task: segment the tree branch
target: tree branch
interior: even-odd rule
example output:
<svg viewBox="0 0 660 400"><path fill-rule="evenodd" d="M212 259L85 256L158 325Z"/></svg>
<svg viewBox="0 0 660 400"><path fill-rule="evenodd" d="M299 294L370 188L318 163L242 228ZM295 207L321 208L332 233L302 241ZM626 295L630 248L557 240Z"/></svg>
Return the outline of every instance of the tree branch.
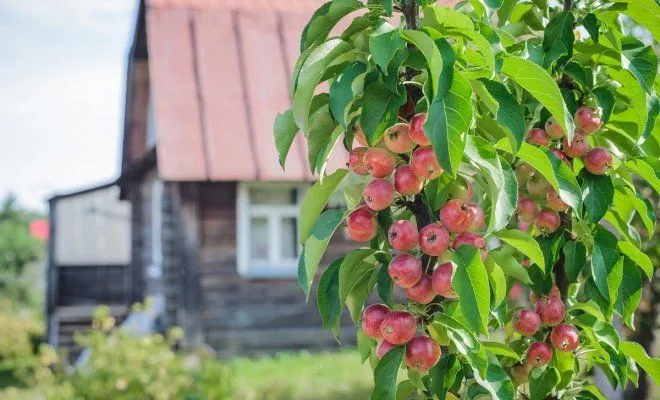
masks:
<svg viewBox="0 0 660 400"><path fill-rule="evenodd" d="M563 11L566 12L572 11L573 5L574 5L574 1L572 0L564 0L563 3Z"/></svg>

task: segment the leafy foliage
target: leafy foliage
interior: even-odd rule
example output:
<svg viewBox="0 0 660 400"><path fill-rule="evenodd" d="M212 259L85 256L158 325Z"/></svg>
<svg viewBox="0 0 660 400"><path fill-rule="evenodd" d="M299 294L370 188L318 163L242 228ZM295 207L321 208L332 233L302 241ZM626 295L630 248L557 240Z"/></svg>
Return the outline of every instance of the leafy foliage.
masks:
<svg viewBox="0 0 660 400"><path fill-rule="evenodd" d="M282 166L297 129L308 139L310 167L322 177L301 209L302 252L299 271L301 287L309 294L322 255L333 232L345 221L350 238L365 239L360 247L334 262L321 277L317 299L324 326L337 334L342 308L346 305L357 326L367 298L376 293L394 310L406 312L417 322L416 335L432 338L443 351L427 350L431 366L418 360L410 336L382 355L383 340L398 340L386 323L370 327L371 316L363 316L359 337L361 354L375 369L374 399L399 399L415 393L419 399L488 396L499 399L513 399L517 390L532 398L603 398L582 376L593 367L601 369L615 387L637 382L637 365L656 380L658 362L632 343L622 342L610 322L616 312L631 329L643 282L653 277L654 265L641 247L655 233L656 217L648 196L637 189L641 180L660 194L660 146L658 58L649 40L659 40L660 6L651 0L565 2L474 0L459 2L454 9L425 0L371 0L364 2L333 0L318 9L303 33L301 53L292 81L293 108L279 115L275 125L275 139ZM545 324L531 334L521 334L518 311L506 300L521 284L544 299L533 312ZM394 160L396 195L383 194L384 207L376 206L377 192L364 197L372 211L354 198L363 186L338 185L346 175L370 175L390 181ZM434 221L449 229L449 242L437 253L428 247L426 235L406 239L404 225L422 229ZM326 172L327 157L340 141L351 152L350 171ZM332 190L344 190L352 200L348 210L322 211ZM580 341L555 341L553 326L561 322L570 326ZM634 38L618 16L625 15L648 32L647 38ZM553 323L543 307L555 300L566 306ZM342 33L334 26L348 13L365 8ZM354 137L361 147L385 149L387 160L374 160L375 152L354 148ZM419 260L402 267L396 254L404 252ZM418 273L415 286L407 288L411 276L397 272L399 267ZM405 167L413 171L421 185L404 181ZM402 299L391 292L405 288L407 304L395 304ZM318 84L330 81L329 94L318 94ZM587 358L587 370L577 364L575 351ZM479 338L493 335L505 341L481 342ZM400 367L407 370L407 378L397 383ZM645 229L641 233L631 221L640 221ZM423 159L431 152L436 160Z"/></svg>

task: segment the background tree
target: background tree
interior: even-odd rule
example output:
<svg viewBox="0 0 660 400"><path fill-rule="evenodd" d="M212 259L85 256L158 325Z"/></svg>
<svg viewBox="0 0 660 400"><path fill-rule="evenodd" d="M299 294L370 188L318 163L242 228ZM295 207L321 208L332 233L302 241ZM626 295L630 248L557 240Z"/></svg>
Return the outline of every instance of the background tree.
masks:
<svg viewBox="0 0 660 400"><path fill-rule="evenodd" d="M303 248L299 264L299 283L308 296L329 238L341 224L360 247L333 262L319 279L317 300L324 326L338 334L342 307L346 306L358 329L358 348L374 368L375 387L371 399L477 397L485 394L498 399L605 398L587 378L593 368L601 369L613 387L637 383L641 366L656 383L660 380L660 360L649 357L642 345L622 339L611 323L615 312L631 330L644 282L652 278L655 266L643 248L655 231L656 219L651 202L636 188L634 178L643 179L656 193L660 191L660 147L658 59L652 47L623 33L622 15L644 27L656 43L660 38L660 6L653 0L550 2L543 1L473 0L459 2L455 8L442 7L429 0L332 0L317 10L301 35L301 52L292 79L293 106L275 120L275 140L282 166L297 131L306 135L310 168L321 176L301 205L300 229ZM326 175L327 159L336 147L343 145L350 153L348 167ZM521 283L533 291L527 308L507 304L506 296ZM323 209L334 190L344 191L348 209ZM346 30L334 32L338 20L353 17ZM371 294L377 294L383 303L364 307ZM345 177L355 175L370 176L361 184ZM329 81L328 93L319 93L317 85ZM633 219L642 221L643 232L634 227Z"/></svg>

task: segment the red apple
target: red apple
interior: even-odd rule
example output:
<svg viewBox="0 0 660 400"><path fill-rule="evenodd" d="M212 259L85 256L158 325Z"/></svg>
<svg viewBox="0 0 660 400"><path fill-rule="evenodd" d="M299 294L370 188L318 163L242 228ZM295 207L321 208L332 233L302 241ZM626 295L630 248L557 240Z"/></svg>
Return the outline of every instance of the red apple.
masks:
<svg viewBox="0 0 660 400"><path fill-rule="evenodd" d="M529 178L526 184L527 191L530 196L536 199L545 199L547 195L547 192L551 186L549 182L540 174L535 171Z"/></svg>
<svg viewBox="0 0 660 400"><path fill-rule="evenodd" d="M378 147L370 148L364 155L363 162L368 172L375 178L384 178L390 175L393 171L395 167L395 159L388 150Z"/></svg>
<svg viewBox="0 0 660 400"><path fill-rule="evenodd" d="M408 124L403 123L399 123L385 130L383 135L385 146L391 151L397 153L408 153L415 147L415 143L410 139Z"/></svg>
<svg viewBox="0 0 660 400"><path fill-rule="evenodd" d="M406 346L405 363L412 370L420 372L426 372L436 365L441 356L441 349L435 341L426 335L419 335L411 339Z"/></svg>
<svg viewBox="0 0 660 400"><path fill-rule="evenodd" d="M467 231L473 224L475 216L471 208L465 202L458 200L450 200L440 209L439 217L441 222L446 229L453 233L461 233Z"/></svg>
<svg viewBox="0 0 660 400"><path fill-rule="evenodd" d="M417 329L417 324L414 316L406 311L392 311L386 315L381 324L380 329L383 339L394 345L400 345L408 342L414 337Z"/></svg>
<svg viewBox="0 0 660 400"><path fill-rule="evenodd" d="M409 130L412 141L421 146L428 146L431 144L424 130L423 126L426 121L426 113L421 113L414 115L410 122L410 126Z"/></svg>
<svg viewBox="0 0 660 400"><path fill-rule="evenodd" d="M565 132L561 126L554 117L550 117L545 124L545 131L548 136L553 139L560 139L565 136Z"/></svg>
<svg viewBox="0 0 660 400"><path fill-rule="evenodd" d="M600 147L596 147L588 152L584 158L584 163L586 170L595 175L603 175L607 173L612 167L612 157L610 153L607 149Z"/></svg>
<svg viewBox="0 0 660 400"><path fill-rule="evenodd" d="M373 339L381 339L382 337L380 330L380 325L387 314L391 311L389 307L383 304L372 304L364 309L361 321L362 331L369 337Z"/></svg>
<svg viewBox="0 0 660 400"><path fill-rule="evenodd" d="M530 199L522 197L519 197L517 205L517 211L520 219L528 222L534 220L538 213L538 208L536 202Z"/></svg>
<svg viewBox="0 0 660 400"><path fill-rule="evenodd" d="M393 202L395 194L395 188L390 182L384 179L373 179L365 188L363 194L365 203L370 209L378 211L388 208Z"/></svg>
<svg viewBox="0 0 660 400"><path fill-rule="evenodd" d="M433 148L429 146L430 147L420 147L413 152L411 165L416 175L425 180L430 180L439 177L443 171L439 164L434 152Z"/></svg>
<svg viewBox="0 0 660 400"><path fill-rule="evenodd" d="M584 134L578 131L576 131L574 135L573 140L569 143L567 138L564 138L562 142L562 146L565 154L570 157L574 158L583 156L589 149L589 145L587 140Z"/></svg>
<svg viewBox="0 0 660 400"><path fill-rule="evenodd" d="M487 246L486 242L483 237L475 233L469 232L464 232L459 235L454 239L452 247L455 251L461 245L469 245L480 249L480 254L482 261L485 261L487 254Z"/></svg>
<svg viewBox="0 0 660 400"><path fill-rule="evenodd" d="M404 165L396 169L394 176L394 185L397 192L404 196L411 196L420 193L423 187L423 179L417 176L410 165Z"/></svg>
<svg viewBox="0 0 660 400"><path fill-rule="evenodd" d="M378 229L378 225L375 214L366 207L360 207L349 214L346 225L347 229L347 235L353 240L359 242L363 242L371 240L376 236Z"/></svg>
<svg viewBox="0 0 660 400"><path fill-rule="evenodd" d="M423 227L419 234L419 245L422 252L431 256L438 256L448 249L450 244L450 238L449 233L441 224L433 223Z"/></svg>
<svg viewBox="0 0 660 400"><path fill-rule="evenodd" d="M550 187L547 196L547 201L548 207L557 212L562 212L568 210L569 205L563 201L553 187Z"/></svg>
<svg viewBox="0 0 660 400"><path fill-rule="evenodd" d="M532 343L528 349L526 359L532 366L540 367L547 364L552 358L552 350L549 345L543 342L536 342Z"/></svg>
<svg viewBox="0 0 660 400"><path fill-rule="evenodd" d="M574 350L578 347L579 343L579 334L577 330L571 325L567 324L561 324L553 328L550 336L551 342L555 348L559 351L566 352L570 352Z"/></svg>
<svg viewBox="0 0 660 400"><path fill-rule="evenodd" d="M513 325L514 329L522 335L527 336L532 336L539 330L541 325L541 321L539 315L535 311L527 309L522 309L515 313L513 319Z"/></svg>
<svg viewBox="0 0 660 400"><path fill-rule="evenodd" d="M405 289L406 296L411 300L423 304L428 304L432 302L436 295L435 291L433 290L432 283L432 278L426 275L422 275L420 279L416 284L409 288Z"/></svg>
<svg viewBox="0 0 660 400"><path fill-rule="evenodd" d="M457 295L453 288L452 280L453 272L453 265L451 262L447 262L438 266L433 273L432 278L432 286L435 291L440 295L446 298L454 299L457 298Z"/></svg>
<svg viewBox="0 0 660 400"><path fill-rule="evenodd" d="M539 128L532 128L527 134L527 140L529 143L547 147L549 146L549 140L548 136L544 130Z"/></svg>
<svg viewBox="0 0 660 400"><path fill-rule="evenodd" d="M599 130L602 126L602 122L598 110L588 107L584 106L577 110L574 116L574 119L576 127L587 135L593 134Z"/></svg>
<svg viewBox="0 0 660 400"><path fill-rule="evenodd" d="M357 147L352 150L349 156L348 166L358 175L367 175L369 174L363 163L364 154L367 152L368 148L364 147Z"/></svg>
<svg viewBox="0 0 660 400"><path fill-rule="evenodd" d="M388 273L397 285L403 288L410 288L420 280L422 276L422 265L420 260L413 256L405 253L395 256L392 260L388 268Z"/></svg>
<svg viewBox="0 0 660 400"><path fill-rule="evenodd" d="M479 205L472 203L467 203L468 206L472 211L474 215L474 220L469 230L474 231L481 230L485 225L485 218L483 209Z"/></svg>
<svg viewBox="0 0 660 400"><path fill-rule="evenodd" d="M385 340L381 340L378 344L376 348L376 354L378 359L380 360L387 353L392 349L398 346L396 346L390 343Z"/></svg>
<svg viewBox="0 0 660 400"><path fill-rule="evenodd" d="M545 296L536 302L535 309L541 320L541 323L545 326L555 326L559 324L563 321L565 314L565 306L562 300L554 297Z"/></svg>
<svg viewBox="0 0 660 400"><path fill-rule="evenodd" d="M404 252L412 250L417 246L419 235L416 226L411 221L405 220L398 220L393 222L388 231L388 240L391 246L396 250Z"/></svg>
<svg viewBox="0 0 660 400"><path fill-rule="evenodd" d="M543 236L556 232L560 225L561 219L559 215L556 211L549 209L541 210L535 219L535 223L536 227L540 232Z"/></svg>

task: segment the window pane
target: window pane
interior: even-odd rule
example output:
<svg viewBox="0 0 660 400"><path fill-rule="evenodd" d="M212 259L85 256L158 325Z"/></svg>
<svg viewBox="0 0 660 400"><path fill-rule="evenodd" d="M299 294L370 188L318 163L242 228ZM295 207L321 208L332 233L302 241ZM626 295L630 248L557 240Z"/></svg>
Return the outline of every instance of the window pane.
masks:
<svg viewBox="0 0 660 400"><path fill-rule="evenodd" d="M297 222L296 218L285 218L282 220L281 257L285 259L290 259L298 257L297 234Z"/></svg>
<svg viewBox="0 0 660 400"><path fill-rule="evenodd" d="M250 200L251 204L260 205L287 205L296 204L296 189L289 187L266 186L262 187L256 187L250 188Z"/></svg>
<svg viewBox="0 0 660 400"><path fill-rule="evenodd" d="M250 224L250 259L255 260L268 260L268 219L264 217L252 217Z"/></svg>

